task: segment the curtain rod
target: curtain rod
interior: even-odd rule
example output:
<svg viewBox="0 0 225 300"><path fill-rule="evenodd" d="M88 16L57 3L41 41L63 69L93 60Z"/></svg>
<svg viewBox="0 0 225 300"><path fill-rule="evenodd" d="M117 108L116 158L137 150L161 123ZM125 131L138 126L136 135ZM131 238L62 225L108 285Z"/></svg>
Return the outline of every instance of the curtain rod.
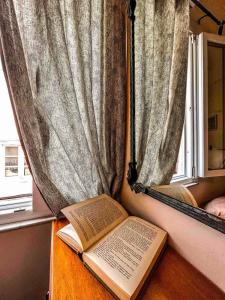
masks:
<svg viewBox="0 0 225 300"><path fill-rule="evenodd" d="M200 9L209 17L219 26L218 33L218 35L222 35L223 31L223 27L225 23L225 20L219 21L221 20L218 20L216 16L211 13L204 5L199 2L199 0L191 0L192 4L193 3Z"/></svg>

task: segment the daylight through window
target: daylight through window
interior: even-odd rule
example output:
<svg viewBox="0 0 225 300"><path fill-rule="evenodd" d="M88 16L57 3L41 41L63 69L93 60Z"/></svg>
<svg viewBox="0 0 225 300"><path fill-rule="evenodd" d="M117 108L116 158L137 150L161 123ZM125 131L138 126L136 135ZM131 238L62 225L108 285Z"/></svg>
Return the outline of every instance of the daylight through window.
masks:
<svg viewBox="0 0 225 300"><path fill-rule="evenodd" d="M11 105L7 87L1 63L0 64L0 100L1 104L0 109L0 181L0 214L12 213L17 211L32 210L32 180L18 136L14 119Z"/></svg>

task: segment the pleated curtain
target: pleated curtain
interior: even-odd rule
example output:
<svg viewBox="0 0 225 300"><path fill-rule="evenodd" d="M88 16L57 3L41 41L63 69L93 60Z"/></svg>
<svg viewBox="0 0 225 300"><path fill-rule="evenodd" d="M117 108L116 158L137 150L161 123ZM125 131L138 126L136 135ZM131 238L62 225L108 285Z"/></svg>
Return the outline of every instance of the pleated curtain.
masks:
<svg viewBox="0 0 225 300"><path fill-rule="evenodd" d="M102 193L110 194L116 197L120 189L124 170L126 87L126 37L125 18L126 10L125 1L115 0L83 0L79 1L69 0L5 0L0 2L0 26L1 50L5 73L20 134L34 179L45 200L55 215L59 215L60 209L68 205Z"/></svg>
<svg viewBox="0 0 225 300"><path fill-rule="evenodd" d="M186 90L188 48L189 14L189 0L137 0L135 28L136 82L135 81L136 95L136 152L138 167L138 181L148 186L163 184L169 184L175 170L180 144L184 121Z"/></svg>

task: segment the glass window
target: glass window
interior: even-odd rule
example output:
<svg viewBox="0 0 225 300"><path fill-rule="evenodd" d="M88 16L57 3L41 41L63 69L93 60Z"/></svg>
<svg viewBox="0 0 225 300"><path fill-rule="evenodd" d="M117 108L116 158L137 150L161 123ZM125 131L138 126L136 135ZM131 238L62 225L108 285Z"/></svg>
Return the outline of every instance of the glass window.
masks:
<svg viewBox="0 0 225 300"><path fill-rule="evenodd" d="M24 176L30 176L31 175L29 170L28 165L25 158L24 159Z"/></svg>
<svg viewBox="0 0 225 300"><path fill-rule="evenodd" d="M17 158L18 154L18 147L14 147L10 146L12 147L6 147L5 150L5 155L8 157L14 157L16 156Z"/></svg>
<svg viewBox="0 0 225 300"><path fill-rule="evenodd" d="M224 124L225 126L224 107L224 96L225 78L223 68L224 70L224 65L225 49L223 45L219 45L211 43L208 43L208 150L209 148L208 157L208 169L211 170L225 169L225 153L224 149L225 143Z"/></svg>
<svg viewBox="0 0 225 300"><path fill-rule="evenodd" d="M186 159L185 150L185 135L183 130L183 132L181 142L179 153L176 166L174 175L174 179L178 178L185 177L185 157Z"/></svg>
<svg viewBox="0 0 225 300"><path fill-rule="evenodd" d="M198 172L200 177L210 177L225 176L225 91L225 74L224 70L225 58L225 41L224 36L215 35L206 33L201 33L198 38L198 57L199 55L198 70L198 131L199 143L198 141L199 152L198 156L199 160Z"/></svg>
<svg viewBox="0 0 225 300"><path fill-rule="evenodd" d="M18 147L5 147L5 176L8 177L14 176L18 176Z"/></svg>
<svg viewBox="0 0 225 300"><path fill-rule="evenodd" d="M13 115L11 104L5 79L0 59L0 98L1 102L0 117L1 122L0 127L0 215L12 213L27 210L32 210L32 178L29 172L20 143Z"/></svg>

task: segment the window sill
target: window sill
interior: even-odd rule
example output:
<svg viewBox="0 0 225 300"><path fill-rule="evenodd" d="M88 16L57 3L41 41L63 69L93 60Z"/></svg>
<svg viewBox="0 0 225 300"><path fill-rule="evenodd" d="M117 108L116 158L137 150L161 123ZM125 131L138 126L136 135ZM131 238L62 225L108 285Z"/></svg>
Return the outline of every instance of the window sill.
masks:
<svg viewBox="0 0 225 300"><path fill-rule="evenodd" d="M192 181L194 182L184 183L185 187L189 187L194 186L199 184L199 182L197 181Z"/></svg>
<svg viewBox="0 0 225 300"><path fill-rule="evenodd" d="M39 224L50 222L56 219L55 217L44 201L41 195L34 182L33 183L33 210L31 211L19 211L17 212L0 215L0 232L19 229L20 228L22 228Z"/></svg>
<svg viewBox="0 0 225 300"><path fill-rule="evenodd" d="M3 215L0 218L0 232L17 229L38 224L49 222L56 219L51 213L47 212L43 212L25 211L26 212L21 212Z"/></svg>
<svg viewBox="0 0 225 300"><path fill-rule="evenodd" d="M179 178L175 179L177 178L172 179L171 184L178 184L176 183L182 184L186 187L188 187L196 185L199 183L198 180L198 178L193 178L185 177L181 177L183 178Z"/></svg>
<svg viewBox="0 0 225 300"><path fill-rule="evenodd" d="M52 221L56 219L55 217L45 217L47 218L33 219L35 220L22 221L8 224L2 225L0 225L0 234L1 232L5 232L7 231L19 229L36 225L41 224L47 223Z"/></svg>

